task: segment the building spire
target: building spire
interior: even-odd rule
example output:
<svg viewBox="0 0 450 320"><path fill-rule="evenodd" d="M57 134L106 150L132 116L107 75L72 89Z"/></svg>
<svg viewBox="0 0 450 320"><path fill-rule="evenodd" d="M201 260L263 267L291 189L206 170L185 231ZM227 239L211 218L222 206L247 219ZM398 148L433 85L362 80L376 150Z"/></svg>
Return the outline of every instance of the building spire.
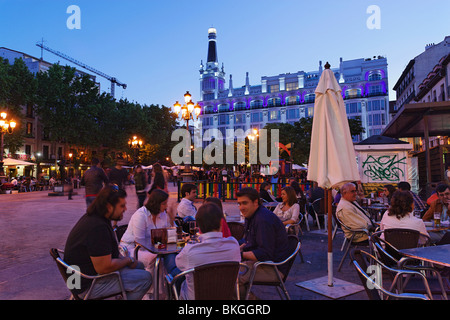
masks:
<svg viewBox="0 0 450 320"><path fill-rule="evenodd" d="M208 39L209 37L208 53L207 62L218 62L217 54L216 37L217 34L216 29L211 27L211 28L208 29Z"/></svg>

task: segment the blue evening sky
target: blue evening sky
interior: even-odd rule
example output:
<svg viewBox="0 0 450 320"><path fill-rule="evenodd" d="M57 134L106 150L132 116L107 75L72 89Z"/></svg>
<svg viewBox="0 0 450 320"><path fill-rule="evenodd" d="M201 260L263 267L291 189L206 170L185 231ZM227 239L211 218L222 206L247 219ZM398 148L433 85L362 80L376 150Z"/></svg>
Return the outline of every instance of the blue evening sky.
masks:
<svg viewBox="0 0 450 320"><path fill-rule="evenodd" d="M318 70L319 59L337 68L340 56L347 60L382 55L387 57L390 90L411 58L423 52L426 44L441 42L446 35L450 35L450 0L419 1L415 0L351 0L329 1L279 0L230 0L224 1L182 0L132 0L128 1L104 0L0 0L0 46L20 51L39 58L41 50L34 44L44 38L46 45L70 56L127 84L126 90L116 86L116 99L124 98L143 104L156 104L170 106L177 100L182 100L186 90L190 91L195 102L199 99L199 66L201 60L206 61L208 40L207 31L210 26L217 28L217 41L219 64L224 63L228 88L228 78L232 73L234 87L245 85L245 73L249 72L250 84L260 84L260 76L271 76L290 72ZM65 12L70 5L77 5L81 10L81 30L69 30L65 23L71 15ZM380 29L369 29L365 22L372 16L365 11L371 4L380 7ZM71 64L44 50L44 61ZM98 76L103 91L109 91L110 82ZM395 96L391 89L390 100L395 100Z"/></svg>

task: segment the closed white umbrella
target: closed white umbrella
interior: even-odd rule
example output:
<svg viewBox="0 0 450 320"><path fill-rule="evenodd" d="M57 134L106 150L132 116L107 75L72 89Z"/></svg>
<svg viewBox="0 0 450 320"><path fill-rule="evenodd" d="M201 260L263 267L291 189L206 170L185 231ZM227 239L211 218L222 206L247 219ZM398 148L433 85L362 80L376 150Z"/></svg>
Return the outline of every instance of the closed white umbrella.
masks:
<svg viewBox="0 0 450 320"><path fill-rule="evenodd" d="M331 188L340 186L347 182L356 181L360 180L353 143L352 142L345 106L341 93L341 89L330 66L327 61L327 63L315 91L315 100L310 152L307 180L318 182L318 186L326 190L326 194L328 217L328 285L333 287L332 248L332 235Z"/></svg>

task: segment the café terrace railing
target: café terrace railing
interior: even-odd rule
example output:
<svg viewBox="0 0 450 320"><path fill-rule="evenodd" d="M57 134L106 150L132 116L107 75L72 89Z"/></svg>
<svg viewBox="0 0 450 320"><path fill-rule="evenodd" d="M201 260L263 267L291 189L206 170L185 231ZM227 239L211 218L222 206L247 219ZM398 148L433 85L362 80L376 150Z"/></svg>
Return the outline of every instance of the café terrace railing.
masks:
<svg viewBox="0 0 450 320"><path fill-rule="evenodd" d="M224 182L202 180L186 182L177 181L177 187L178 201L182 199L181 192L181 188L183 184L190 183L197 186L197 199L205 199L208 197L217 197L223 201L230 200L237 200L236 195L240 189L247 187L255 188L259 193L260 186L263 182L263 179L254 179L251 181L241 182L236 180ZM271 183L271 188L272 194L276 197L280 197L282 188L290 184L286 178L276 183ZM308 190L312 187L312 182L303 182L299 185L305 193Z"/></svg>

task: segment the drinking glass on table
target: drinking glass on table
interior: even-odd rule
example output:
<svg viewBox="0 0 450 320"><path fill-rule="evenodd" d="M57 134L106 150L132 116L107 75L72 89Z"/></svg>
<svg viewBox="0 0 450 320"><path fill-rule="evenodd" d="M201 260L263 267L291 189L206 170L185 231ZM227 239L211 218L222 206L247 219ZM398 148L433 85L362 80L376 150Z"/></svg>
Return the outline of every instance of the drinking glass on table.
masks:
<svg viewBox="0 0 450 320"><path fill-rule="evenodd" d="M189 243L196 243L197 241L197 233L199 230L197 226L197 224L195 220L189 222L189 227L190 239Z"/></svg>
<svg viewBox="0 0 450 320"><path fill-rule="evenodd" d="M434 212L434 223L435 227L440 227L441 213L439 212Z"/></svg>

